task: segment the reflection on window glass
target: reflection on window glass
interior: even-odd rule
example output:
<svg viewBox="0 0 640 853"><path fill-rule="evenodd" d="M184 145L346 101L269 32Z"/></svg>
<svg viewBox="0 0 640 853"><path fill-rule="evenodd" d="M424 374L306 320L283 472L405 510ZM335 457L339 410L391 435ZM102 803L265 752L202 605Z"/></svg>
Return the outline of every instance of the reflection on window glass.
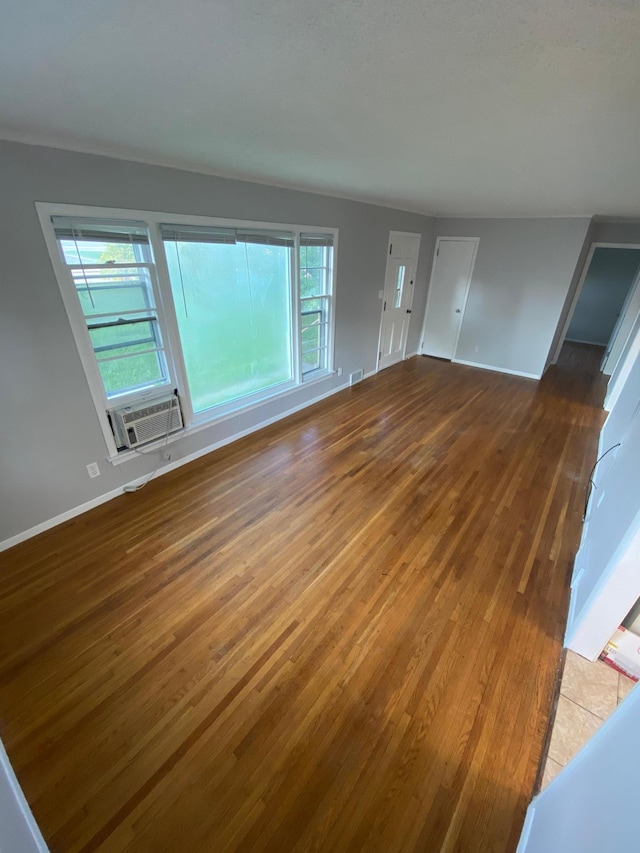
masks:
<svg viewBox="0 0 640 853"><path fill-rule="evenodd" d="M396 286L396 291L394 308L400 308L402 304L403 290L404 285L405 271L406 267L403 265L399 265L398 268Z"/></svg>
<svg viewBox="0 0 640 853"><path fill-rule="evenodd" d="M302 372L304 377L315 371L328 369L328 336L330 307L329 303L332 279L333 249L333 236L329 234L311 234L301 234L300 241L300 288Z"/></svg>
<svg viewBox="0 0 640 853"><path fill-rule="evenodd" d="M221 242L203 235L202 239L165 239L165 246L176 313L194 411L199 412L293 379L290 307L290 280L291 246L262 244L245 240Z"/></svg>
<svg viewBox="0 0 640 853"><path fill-rule="evenodd" d="M167 383L168 371L159 325L151 277L151 255L147 228L144 223L113 220L105 221L88 219L76 220L66 217L52 217L61 257L68 267L85 320L107 398L112 399L121 395Z"/></svg>

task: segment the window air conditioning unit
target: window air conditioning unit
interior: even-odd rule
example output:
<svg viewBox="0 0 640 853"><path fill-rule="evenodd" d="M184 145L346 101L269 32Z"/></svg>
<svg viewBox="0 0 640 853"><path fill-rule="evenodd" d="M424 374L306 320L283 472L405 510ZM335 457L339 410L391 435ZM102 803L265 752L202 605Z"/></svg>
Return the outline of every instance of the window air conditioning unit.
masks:
<svg viewBox="0 0 640 853"><path fill-rule="evenodd" d="M110 413L117 445L123 447L134 448L152 441L165 438L177 431L183 429L183 421L178 395L171 394L115 409Z"/></svg>

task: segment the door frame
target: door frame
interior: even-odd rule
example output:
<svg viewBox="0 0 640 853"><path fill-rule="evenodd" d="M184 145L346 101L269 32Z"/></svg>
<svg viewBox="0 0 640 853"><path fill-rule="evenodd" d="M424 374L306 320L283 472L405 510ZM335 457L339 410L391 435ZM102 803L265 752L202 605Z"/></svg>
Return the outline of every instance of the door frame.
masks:
<svg viewBox="0 0 640 853"><path fill-rule="evenodd" d="M568 313L550 365L557 363L562 347L565 341L568 330L580 297L596 248L628 249L640 250L640 244L634 243L624 243L592 242L583 266L574 295L572 299ZM629 292L630 293L633 286L633 281ZM639 280L637 275L634 281ZM611 337L607 344L611 341Z"/></svg>
<svg viewBox="0 0 640 853"><path fill-rule="evenodd" d="M432 285L434 273L436 266L441 241L450 241L471 242L475 243L468 279L461 309L461 316L460 321L456 335L451 362L455 361L457 354L458 345L465 313L469 291L474 271L480 239L479 237L463 237L442 235L437 237L434 249L426 303L421 333L419 354L423 354L427 318L432 291Z"/></svg>
<svg viewBox="0 0 640 853"><path fill-rule="evenodd" d="M411 311L414 298L420 252L422 245L422 234L419 232L409 232L390 230L389 235L385 265L385 270L382 290L383 294L382 301L383 305L380 311L379 335L376 352L377 352L375 363L376 365L374 373L376 374L381 370L380 365L380 356L384 318L384 292L386 288L387 268L390 255L391 255L390 248L392 244L393 235L418 237L418 254L415 261L414 285L411 286L409 308L408 310ZM409 334L407 330L407 336L404 343L402 354L400 361L406 360L406 352Z"/></svg>
<svg viewBox="0 0 640 853"><path fill-rule="evenodd" d="M640 266L625 298L624 304L605 349L605 353L601 365L601 371L611 382L611 378L622 358L640 312L638 308L638 293L640 289ZM631 320L628 332L623 340L620 336L623 326L627 319ZM618 350L616 357L608 371L609 363L616 346ZM636 316L629 313L633 306Z"/></svg>

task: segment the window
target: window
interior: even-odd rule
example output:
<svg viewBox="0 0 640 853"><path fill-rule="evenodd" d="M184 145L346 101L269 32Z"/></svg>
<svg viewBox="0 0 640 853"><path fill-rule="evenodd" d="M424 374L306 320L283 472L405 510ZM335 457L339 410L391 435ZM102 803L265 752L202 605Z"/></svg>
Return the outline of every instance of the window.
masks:
<svg viewBox="0 0 640 853"><path fill-rule="evenodd" d="M152 282L153 268L147 229L145 223L116 221L83 221L54 216L53 225L61 256L69 274L80 306L107 400L111 400L133 392L168 384L169 374Z"/></svg>
<svg viewBox="0 0 640 853"><path fill-rule="evenodd" d="M109 418L110 411L178 388L187 424L202 423L260 402L330 373L332 365L334 309L333 299L335 231L216 220L200 217L170 217L156 213L123 211L120 218L108 210L38 204L38 208L49 249L103 431L113 457L117 451Z"/></svg>
<svg viewBox="0 0 640 853"><path fill-rule="evenodd" d="M406 267L403 265L399 265L397 271L396 288L394 306L396 309L401 307L402 302L405 274Z"/></svg>
<svg viewBox="0 0 640 853"><path fill-rule="evenodd" d="M328 361L331 308L330 303L332 284L333 250L333 234L303 233L300 237L300 298L302 361L302 372L304 376L316 371L327 369Z"/></svg>
<svg viewBox="0 0 640 853"><path fill-rule="evenodd" d="M294 381L294 364L291 328L291 275L294 234L286 232L162 225L161 229L194 414Z"/></svg>

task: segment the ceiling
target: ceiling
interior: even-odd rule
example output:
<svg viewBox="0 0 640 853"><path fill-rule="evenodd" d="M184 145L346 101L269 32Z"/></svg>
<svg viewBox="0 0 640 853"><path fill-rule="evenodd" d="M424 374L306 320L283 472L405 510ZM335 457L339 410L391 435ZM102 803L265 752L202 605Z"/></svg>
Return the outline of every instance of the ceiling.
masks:
<svg viewBox="0 0 640 853"><path fill-rule="evenodd" d="M640 4L635 0L311 0L45 0L0 0L0 136L314 190L433 214L499 216L610 215L640 215Z"/></svg>

